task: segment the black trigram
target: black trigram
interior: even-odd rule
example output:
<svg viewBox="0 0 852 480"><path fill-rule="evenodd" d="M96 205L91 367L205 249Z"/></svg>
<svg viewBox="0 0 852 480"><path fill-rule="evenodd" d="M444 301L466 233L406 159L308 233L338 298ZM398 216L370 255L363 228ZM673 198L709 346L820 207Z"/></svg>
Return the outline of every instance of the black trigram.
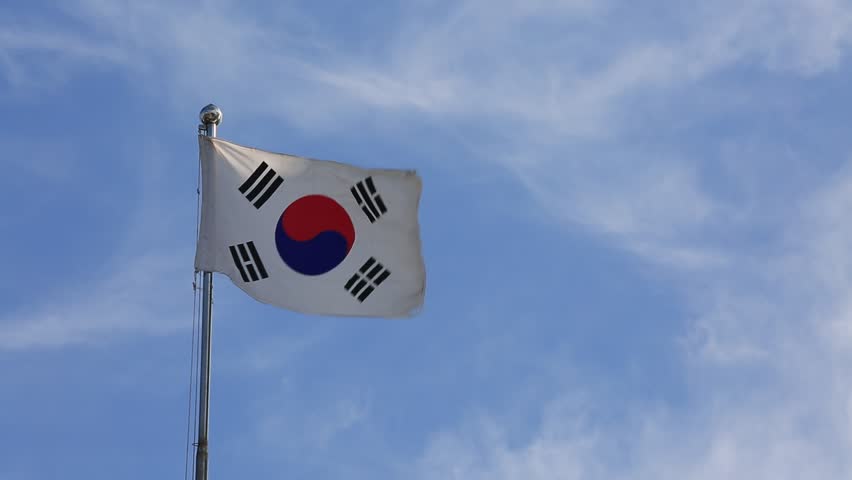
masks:
<svg viewBox="0 0 852 480"><path fill-rule="evenodd" d="M249 242L230 246L229 249L236 267L239 271L244 282L256 281L260 279L264 279L268 277L267 272L263 264L253 241Z"/></svg>
<svg viewBox="0 0 852 480"><path fill-rule="evenodd" d="M377 192L372 177L368 177L363 181L361 181L351 188L351 192L359 205L372 224L383 214L388 211L380 195Z"/></svg>
<svg viewBox="0 0 852 480"><path fill-rule="evenodd" d="M390 271L386 269L383 265L377 262L375 258L370 257L359 270L349 279L345 285L345 289L356 298L359 302L363 302L376 288L390 276Z"/></svg>
<svg viewBox="0 0 852 480"><path fill-rule="evenodd" d="M252 202L255 207L259 209L275 192L283 182L283 178L277 175L276 171L268 167L267 162L262 162L257 168L239 188L240 192L245 195L248 201Z"/></svg>

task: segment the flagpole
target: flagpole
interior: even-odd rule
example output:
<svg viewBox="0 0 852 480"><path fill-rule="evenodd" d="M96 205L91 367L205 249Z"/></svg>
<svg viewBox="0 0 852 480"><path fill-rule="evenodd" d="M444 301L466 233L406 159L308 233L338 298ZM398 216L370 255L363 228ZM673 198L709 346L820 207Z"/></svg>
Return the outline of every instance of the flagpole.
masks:
<svg viewBox="0 0 852 480"><path fill-rule="evenodd" d="M195 468L195 480L208 480L208 438L209 416L209 404L211 369L212 308L212 295L213 283L212 272L202 271L201 330L198 422L198 431ZM217 137L217 127L222 119L222 111L216 105L210 104L201 110L199 115L202 124L198 130L209 137Z"/></svg>

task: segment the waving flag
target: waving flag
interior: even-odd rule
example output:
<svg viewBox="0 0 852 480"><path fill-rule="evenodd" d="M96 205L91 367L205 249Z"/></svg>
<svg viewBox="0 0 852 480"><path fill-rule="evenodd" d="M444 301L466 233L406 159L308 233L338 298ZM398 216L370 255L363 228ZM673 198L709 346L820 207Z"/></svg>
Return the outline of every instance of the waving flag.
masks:
<svg viewBox="0 0 852 480"><path fill-rule="evenodd" d="M421 190L421 180L414 171L363 169L335 162L316 160L258 150L202 135L199 139L203 189L201 227L196 253L195 266L197 270L220 272L226 275L240 288L258 301L305 313L328 315L394 317L411 315L423 304L425 285L425 270L421 254L418 220L418 207Z"/></svg>

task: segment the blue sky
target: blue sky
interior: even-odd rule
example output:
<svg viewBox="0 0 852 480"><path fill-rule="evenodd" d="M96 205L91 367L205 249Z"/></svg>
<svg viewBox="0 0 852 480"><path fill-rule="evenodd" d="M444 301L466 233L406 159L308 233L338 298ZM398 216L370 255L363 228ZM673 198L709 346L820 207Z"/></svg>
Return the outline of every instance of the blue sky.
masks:
<svg viewBox="0 0 852 480"><path fill-rule="evenodd" d="M249 146L372 167L416 168L424 179L421 220L428 281L426 306L418 318L402 321L307 317L258 304L218 276L215 294L210 478L413 479L840 479L852 472L852 254L852 168L848 130L852 6L840 0L675 2L645 3L585 0L350 2L200 2L73 0L63 3L8 0L0 6L0 166L0 226L6 274L0 277L0 480L182 478L184 467L191 334L198 110L213 101L225 111L219 136Z"/></svg>

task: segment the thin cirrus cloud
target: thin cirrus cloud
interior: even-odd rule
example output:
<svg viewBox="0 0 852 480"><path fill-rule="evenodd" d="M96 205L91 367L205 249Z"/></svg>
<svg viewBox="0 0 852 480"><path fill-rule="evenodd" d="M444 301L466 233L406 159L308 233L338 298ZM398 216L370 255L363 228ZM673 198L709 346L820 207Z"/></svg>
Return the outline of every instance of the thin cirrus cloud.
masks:
<svg viewBox="0 0 852 480"><path fill-rule="evenodd" d="M123 192L133 192L125 197L110 197L110 202L120 206L120 231L114 232L116 216L98 217L97 203L64 199L71 194L61 187L94 177L97 165L87 164L82 154L86 150L76 148L73 141L67 138L61 141L45 140L25 153L21 140L8 144L20 146L20 159L15 167L21 185L46 183L58 192L53 202L66 201L96 219L86 224L91 230L73 233L84 235L88 244L102 245L94 258L87 262L85 271L64 272L60 275L48 275L56 265L37 265L46 274L38 280L39 288L36 298L11 298L0 320L0 350L23 351L109 343L135 335L167 335L191 327L193 274L189 247L194 235L194 223L169 207L171 196L163 193L168 170L164 167L170 158L154 143L138 144L128 171L123 171L119 161L112 167L134 181L123 184ZM9 218L17 222L15 232L26 228L28 217L37 217L55 206L38 204L30 209L10 210ZM42 258L31 260L24 240L16 247L23 251L25 261L51 262ZM114 240L103 244L104 238Z"/></svg>
<svg viewBox="0 0 852 480"><path fill-rule="evenodd" d="M161 252L151 252L134 257L128 256L110 268L109 276L101 280L71 287L67 292L52 292L51 300L23 308L0 317L0 350L18 351L106 343L132 335L165 335L189 327L191 312L185 308L187 295L180 295L175 292L190 292L191 275L186 268L175 268L186 255L166 255Z"/></svg>
<svg viewBox="0 0 852 480"><path fill-rule="evenodd" d="M764 254L737 257L737 262L712 271L692 270L682 278L687 285L702 284L702 289L684 288L696 314L692 330L683 340L684 375L690 387L689 409L629 403L623 419L614 424L599 420L617 413L602 410L609 404L600 392L590 391L586 379L574 378L546 407L533 434L520 437L505 427L505 417L486 413L433 435L421 455L409 466L420 478L487 479L678 479L701 480L717 478L755 479L844 478L852 466L847 453L852 444L852 385L849 366L852 324L848 300L852 234L841 219L852 202L852 178L847 167L809 194L790 202L793 212L776 233L778 245L768 245ZM518 411L507 414L522 417L530 412Z"/></svg>

